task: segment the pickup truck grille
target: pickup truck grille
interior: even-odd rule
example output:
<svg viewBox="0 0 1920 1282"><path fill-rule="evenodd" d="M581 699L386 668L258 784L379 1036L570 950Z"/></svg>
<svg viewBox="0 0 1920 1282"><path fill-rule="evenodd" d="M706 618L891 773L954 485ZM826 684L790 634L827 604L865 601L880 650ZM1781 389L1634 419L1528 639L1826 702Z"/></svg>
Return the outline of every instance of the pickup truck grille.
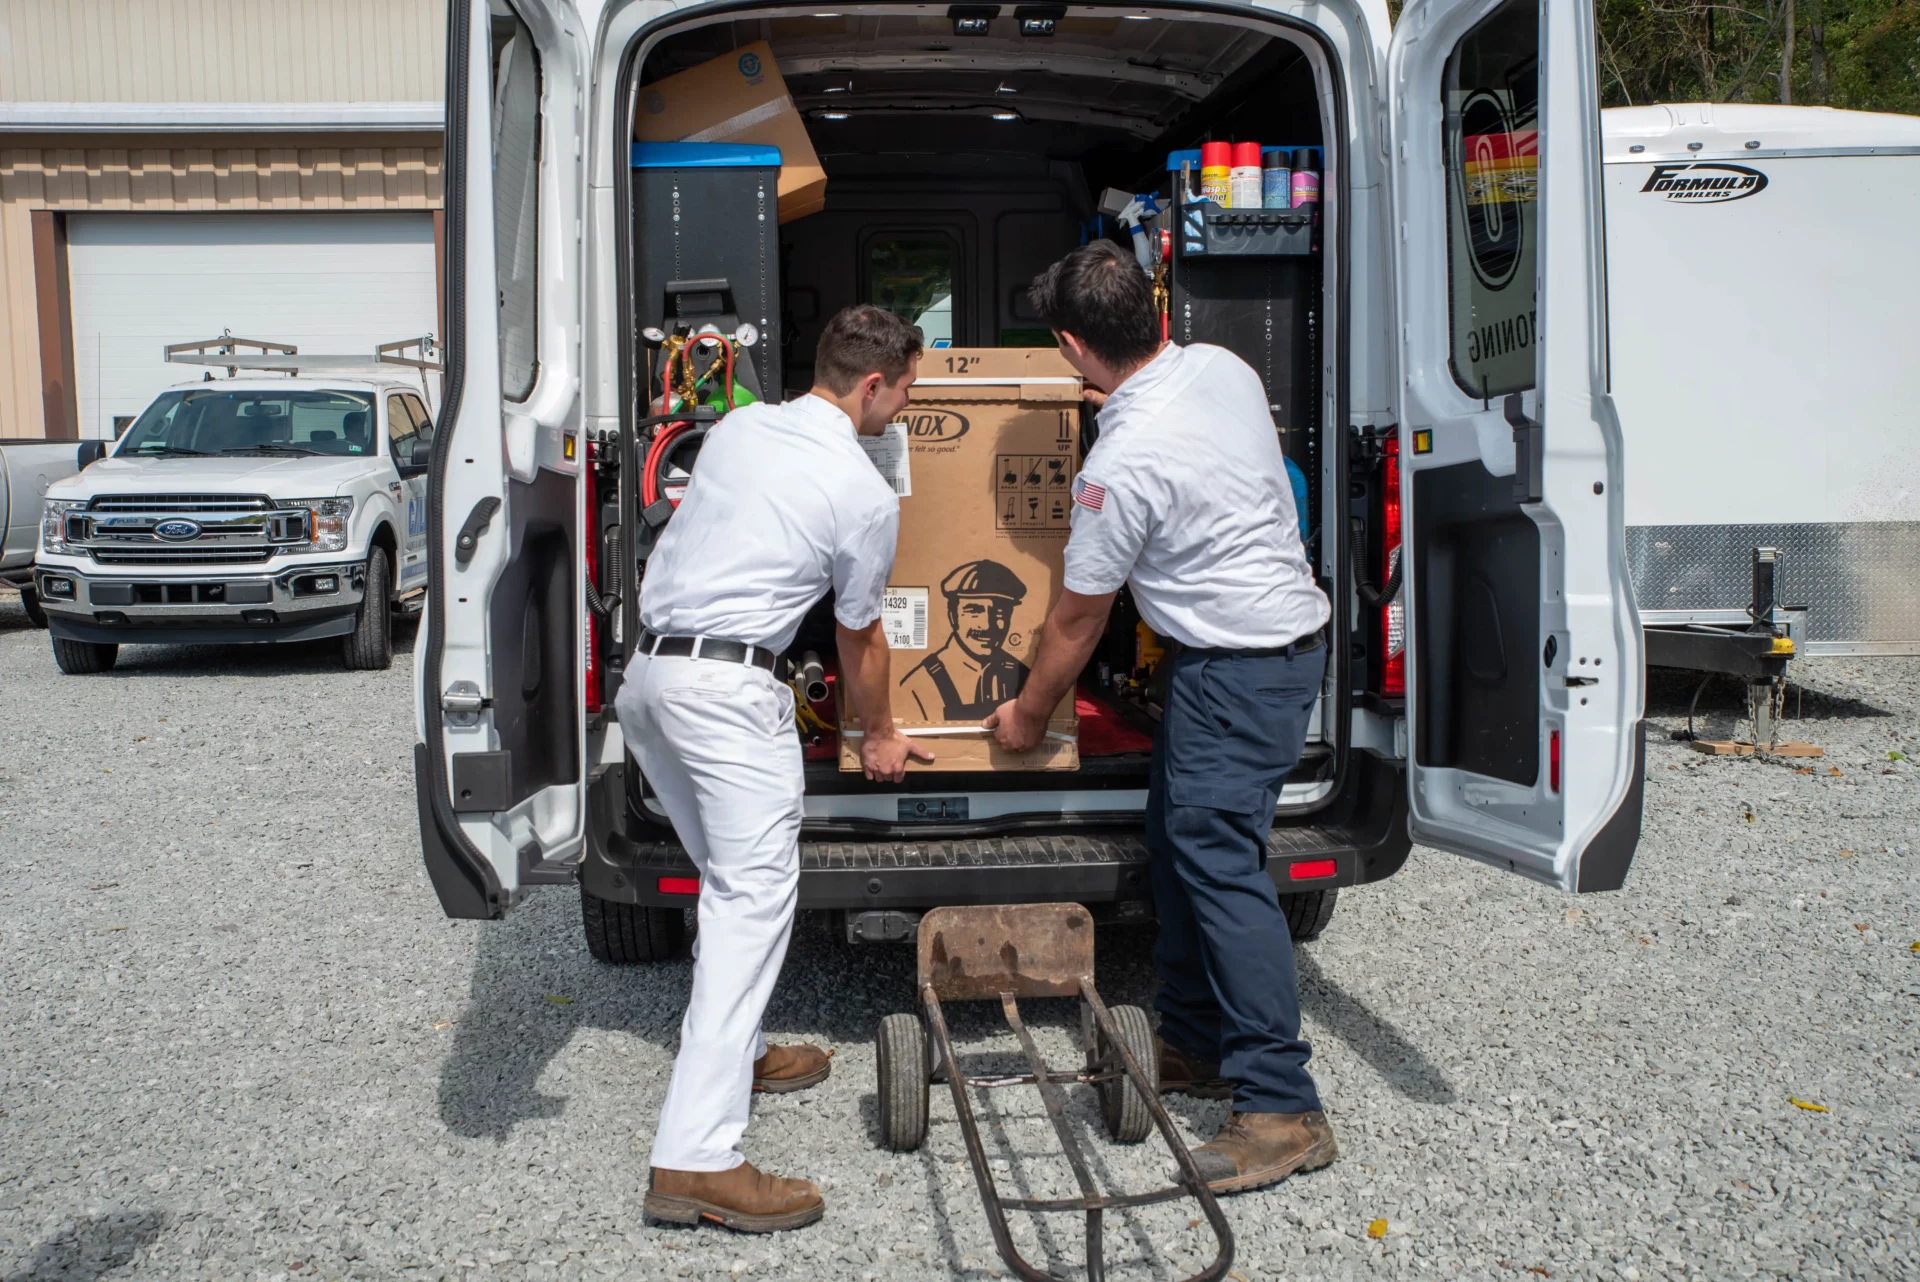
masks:
<svg viewBox="0 0 1920 1282"><path fill-rule="evenodd" d="M263 513L272 510L273 504L264 496L135 494L131 495L99 495L90 501L88 510L94 512L157 514L181 514L193 517L218 514Z"/></svg>
<svg viewBox="0 0 1920 1282"><path fill-rule="evenodd" d="M255 564L269 560L277 551L306 545L308 516L303 510L277 508L265 496L185 494L113 494L94 497L83 512L68 516L68 540L101 565L174 565ZM181 523L188 532L182 537L162 537L162 528L171 523Z"/></svg>
<svg viewBox="0 0 1920 1282"><path fill-rule="evenodd" d="M95 563L110 565L175 565L256 564L270 560L276 550L271 547L222 545L202 548L162 547L88 548Z"/></svg>

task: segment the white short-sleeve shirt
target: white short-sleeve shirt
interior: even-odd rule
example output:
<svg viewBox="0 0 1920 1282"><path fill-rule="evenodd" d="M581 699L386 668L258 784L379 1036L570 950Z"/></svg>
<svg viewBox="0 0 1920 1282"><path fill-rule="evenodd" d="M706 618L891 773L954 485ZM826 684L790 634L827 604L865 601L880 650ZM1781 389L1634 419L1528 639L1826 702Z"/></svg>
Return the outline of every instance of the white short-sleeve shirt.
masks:
<svg viewBox="0 0 1920 1282"><path fill-rule="evenodd" d="M780 651L790 646L804 616L831 586L838 622L851 629L865 628L879 617L883 590L895 556L899 514L898 498L859 445L853 421L828 401L810 394L780 405L754 404L730 413L709 431L684 497L646 565L640 598L642 624L658 635L701 636L749 643Z"/></svg>
<svg viewBox="0 0 1920 1282"><path fill-rule="evenodd" d="M1314 633L1330 619L1330 604L1315 582L1300 536L1292 490L1263 387L1253 369L1228 350L1206 344L1168 346L1112 393L1099 414L1099 437L1076 479L1063 582L1070 591L1099 596L1129 583L1142 617L1154 631L1191 647L1233 649L1279 647Z"/></svg>

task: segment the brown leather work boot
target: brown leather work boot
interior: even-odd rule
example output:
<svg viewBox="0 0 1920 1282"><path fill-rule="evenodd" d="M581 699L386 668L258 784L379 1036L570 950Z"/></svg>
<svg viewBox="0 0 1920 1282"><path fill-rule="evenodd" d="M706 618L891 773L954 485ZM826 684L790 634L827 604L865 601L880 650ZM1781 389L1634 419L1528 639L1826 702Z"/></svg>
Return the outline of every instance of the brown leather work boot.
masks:
<svg viewBox="0 0 1920 1282"><path fill-rule="evenodd" d="M644 1199L644 1212L651 1221L689 1225L710 1221L741 1232L769 1232L802 1227L822 1218L825 1200L811 1181L771 1176L757 1170L747 1161L731 1170L720 1172L691 1172L652 1167L650 1188Z"/></svg>
<svg viewBox="0 0 1920 1282"><path fill-rule="evenodd" d="M1338 1155L1338 1145L1323 1111L1297 1114L1232 1112L1227 1123L1212 1141L1191 1151L1197 1168L1215 1193L1242 1192L1274 1184L1294 1173L1327 1167Z"/></svg>
<svg viewBox="0 0 1920 1282"><path fill-rule="evenodd" d="M1160 1093L1183 1093L1199 1099L1225 1099L1231 1096L1231 1084L1221 1077L1219 1065L1202 1061L1178 1049L1156 1036L1159 1059Z"/></svg>
<svg viewBox="0 0 1920 1282"><path fill-rule="evenodd" d="M773 1093L783 1093L801 1090L825 1080L829 1076L831 1053L811 1045L779 1046L769 1044L765 1055L754 1063L753 1090Z"/></svg>

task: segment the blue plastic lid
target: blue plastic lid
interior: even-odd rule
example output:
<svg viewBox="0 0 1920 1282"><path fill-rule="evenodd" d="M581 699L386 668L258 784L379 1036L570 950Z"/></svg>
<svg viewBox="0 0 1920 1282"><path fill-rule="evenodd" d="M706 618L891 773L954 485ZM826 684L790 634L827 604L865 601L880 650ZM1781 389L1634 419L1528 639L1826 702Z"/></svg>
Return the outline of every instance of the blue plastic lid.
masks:
<svg viewBox="0 0 1920 1282"><path fill-rule="evenodd" d="M1201 167L1201 149L1195 148L1168 152L1167 169L1169 173L1177 173L1181 168L1183 163L1190 164L1196 171Z"/></svg>
<svg viewBox="0 0 1920 1282"><path fill-rule="evenodd" d="M635 142L630 150L632 168L654 169L661 168L715 167L728 168L765 167L779 168L782 164L781 151L776 147L766 145L695 142Z"/></svg>

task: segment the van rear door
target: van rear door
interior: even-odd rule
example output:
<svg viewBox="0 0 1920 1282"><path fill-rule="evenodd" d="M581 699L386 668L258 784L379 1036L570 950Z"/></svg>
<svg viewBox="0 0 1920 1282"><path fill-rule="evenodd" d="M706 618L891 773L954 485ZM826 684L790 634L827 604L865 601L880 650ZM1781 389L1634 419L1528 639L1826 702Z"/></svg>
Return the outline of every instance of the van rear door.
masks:
<svg viewBox="0 0 1920 1282"><path fill-rule="evenodd" d="M526 884L567 878L581 846L584 796L581 534L581 220L588 38L572 0L453 0L449 7L446 166L444 406L432 450L428 513L429 600L415 659L419 728L415 773L428 872L450 917L498 917Z"/></svg>
<svg viewBox="0 0 1920 1282"><path fill-rule="evenodd" d="M1597 79L1591 0L1413 0L1401 15L1388 52L1397 293L1402 342L1399 382L1402 504L1407 517L1411 830L1416 840L1573 890L1618 889L1638 839L1644 752L1641 635L1623 551L1622 444L1608 389Z"/></svg>

